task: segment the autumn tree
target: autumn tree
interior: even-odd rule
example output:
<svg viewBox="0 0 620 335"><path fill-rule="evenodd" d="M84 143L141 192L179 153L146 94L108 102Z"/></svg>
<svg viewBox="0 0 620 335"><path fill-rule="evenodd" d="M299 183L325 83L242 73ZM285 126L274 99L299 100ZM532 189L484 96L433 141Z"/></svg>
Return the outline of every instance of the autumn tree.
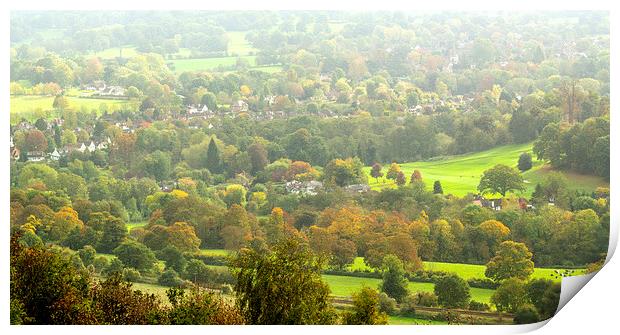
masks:
<svg viewBox="0 0 620 335"><path fill-rule="evenodd" d="M399 171L395 180L396 184L399 186L404 186L406 183L406 179L404 173L401 171Z"/></svg>
<svg viewBox="0 0 620 335"><path fill-rule="evenodd" d="M512 241L506 241L501 243L495 255L486 265L485 276L496 281L500 281L511 278L527 279L534 271L534 264L531 259L532 255L525 244Z"/></svg>
<svg viewBox="0 0 620 335"><path fill-rule="evenodd" d="M48 148L48 142L43 132L37 129L31 129L26 135L23 150L27 152L46 152Z"/></svg>
<svg viewBox="0 0 620 335"><path fill-rule="evenodd" d="M382 168L381 164L378 163L374 163L371 169L371 171L370 175L374 178L375 178L378 183L378 178L382 177L383 175Z"/></svg>
<svg viewBox="0 0 620 335"><path fill-rule="evenodd" d="M505 197L506 193L510 191L522 191L525 189L523 179L519 172L515 169L505 165L499 164L492 168L484 171L477 189L483 193L498 193Z"/></svg>
<svg viewBox="0 0 620 335"><path fill-rule="evenodd" d="M400 167L397 163L393 162L390 166L387 173L386 174L386 178L394 180L397 178L399 172L401 172L401 168Z"/></svg>
<svg viewBox="0 0 620 335"><path fill-rule="evenodd" d="M416 169L415 169L410 177L410 182L413 183L417 182L422 180L422 175L420 171Z"/></svg>

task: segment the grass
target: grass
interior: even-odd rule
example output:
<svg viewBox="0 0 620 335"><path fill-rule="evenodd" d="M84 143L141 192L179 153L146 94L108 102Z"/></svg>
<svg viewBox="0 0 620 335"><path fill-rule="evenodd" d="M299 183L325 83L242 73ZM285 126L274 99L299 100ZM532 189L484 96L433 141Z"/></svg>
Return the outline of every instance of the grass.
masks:
<svg viewBox="0 0 620 335"><path fill-rule="evenodd" d="M476 278L485 279L485 265L481 265L457 263L433 262L423 262L425 270L452 272L456 273L465 280ZM561 282L561 277L556 275L556 271L563 269L545 268L535 268L531 278L536 279L540 278L545 279L549 279L557 282ZM373 269L365 263L363 257L356 257L351 265L347 269L351 271L372 271ZM574 273L576 275L582 274L583 269L576 269Z"/></svg>
<svg viewBox="0 0 620 335"><path fill-rule="evenodd" d="M468 193L477 193L477 186L484 171L498 164L503 164L516 167L519 155L524 152L532 153L532 143L501 146L480 152L456 156L446 157L429 161L409 162L400 164L402 170L408 180L415 169L420 171L428 189L432 189L434 180L440 180L444 193L462 196ZM566 173L570 183L570 188L588 191L593 191L599 186L609 187L609 183L598 177L581 175L574 173ZM526 184L524 195L530 195L533 191L537 182L539 182L552 170L542 162L534 159L533 168L523 174ZM364 171L369 175L369 184L372 189L378 190L388 187L396 187L394 182L384 177L377 179L370 176L371 167L365 167ZM387 173L388 166L384 166L383 173Z"/></svg>
<svg viewBox="0 0 620 335"><path fill-rule="evenodd" d="M229 39L228 47L227 50L229 55L248 56L246 55L254 54L259 50L255 48L246 40L246 31L232 31L226 33Z"/></svg>
<svg viewBox="0 0 620 335"><path fill-rule="evenodd" d="M228 256L231 252L230 250L222 249L200 249L200 253L201 255L212 256L218 256L223 257Z"/></svg>
<svg viewBox="0 0 620 335"><path fill-rule="evenodd" d="M333 275L322 275L323 279L330 287L332 295L344 297L350 297L353 293L361 290L361 288L365 286L378 289L381 279L371 278L364 278ZM472 300L488 303L490 302L490 298L494 291L495 290L476 288L471 288L471 294ZM427 283L409 282L409 289L411 293L418 292L434 292L434 283Z"/></svg>
<svg viewBox="0 0 620 335"><path fill-rule="evenodd" d="M126 225L128 232L135 228L142 227L148 224L148 221L140 221L142 222L137 222L127 223Z"/></svg>
<svg viewBox="0 0 620 335"><path fill-rule="evenodd" d="M131 46L125 46L121 48L116 47L105 49L101 51L91 53L86 56L91 57L98 57L101 59L113 59L120 56L122 50L122 58L130 58L140 54L135 47Z"/></svg>
<svg viewBox="0 0 620 335"><path fill-rule="evenodd" d="M446 325L448 322L431 320L405 316L393 316L389 315L388 318L388 324L391 325Z"/></svg>
<svg viewBox="0 0 620 335"><path fill-rule="evenodd" d="M40 117L49 117L55 113L53 106L54 96L45 96L26 95L22 96L10 96L10 107L11 123L17 122L23 117L31 121L33 121ZM69 107L79 112L83 109L90 111L95 110L99 113L100 105L105 104L109 111L114 111L129 107L134 107L136 102L126 100L106 99L83 98L70 96L67 96Z"/></svg>
<svg viewBox="0 0 620 335"><path fill-rule="evenodd" d="M164 302L168 302L166 292L169 288L167 287L154 284L143 283L139 282L134 282L131 287L135 290L139 290L143 292L144 293L154 294L160 298Z"/></svg>

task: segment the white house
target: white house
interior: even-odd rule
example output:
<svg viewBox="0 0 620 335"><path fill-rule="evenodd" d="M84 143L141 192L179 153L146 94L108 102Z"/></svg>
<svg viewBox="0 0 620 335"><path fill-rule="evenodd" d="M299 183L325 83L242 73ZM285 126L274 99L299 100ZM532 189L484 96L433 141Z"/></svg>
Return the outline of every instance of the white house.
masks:
<svg viewBox="0 0 620 335"><path fill-rule="evenodd" d="M58 161L59 160L61 156L59 152L58 153L57 149L53 149L55 150L50 154L50 159L54 161Z"/></svg>

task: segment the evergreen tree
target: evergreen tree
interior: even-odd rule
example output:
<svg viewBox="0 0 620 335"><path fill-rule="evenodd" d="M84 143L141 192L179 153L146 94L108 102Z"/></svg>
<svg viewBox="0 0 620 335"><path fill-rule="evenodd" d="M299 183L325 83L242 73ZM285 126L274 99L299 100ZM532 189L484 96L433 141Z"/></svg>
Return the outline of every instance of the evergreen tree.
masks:
<svg viewBox="0 0 620 335"><path fill-rule="evenodd" d="M443 194L443 191L442 186L439 180L438 180L434 182L433 189L433 193L436 194Z"/></svg>
<svg viewBox="0 0 620 335"><path fill-rule="evenodd" d="M221 173L221 162L219 149L218 149L213 137L212 137L208 146L206 162L207 167L211 173Z"/></svg>
<svg viewBox="0 0 620 335"><path fill-rule="evenodd" d="M532 168L532 158L530 154L528 153L523 153L519 156L518 165L518 169L522 172L526 171Z"/></svg>

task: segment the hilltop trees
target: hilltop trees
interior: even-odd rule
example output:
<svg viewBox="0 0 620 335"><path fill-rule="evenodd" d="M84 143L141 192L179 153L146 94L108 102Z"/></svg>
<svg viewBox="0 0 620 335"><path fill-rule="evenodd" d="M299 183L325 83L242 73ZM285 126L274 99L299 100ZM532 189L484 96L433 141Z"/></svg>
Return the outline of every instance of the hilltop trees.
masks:
<svg viewBox="0 0 620 335"><path fill-rule="evenodd" d="M498 193L505 197L506 193L510 191L522 191L525 189L522 177L517 170L505 165L499 164L490 169L485 170L478 186L478 190L483 193Z"/></svg>

